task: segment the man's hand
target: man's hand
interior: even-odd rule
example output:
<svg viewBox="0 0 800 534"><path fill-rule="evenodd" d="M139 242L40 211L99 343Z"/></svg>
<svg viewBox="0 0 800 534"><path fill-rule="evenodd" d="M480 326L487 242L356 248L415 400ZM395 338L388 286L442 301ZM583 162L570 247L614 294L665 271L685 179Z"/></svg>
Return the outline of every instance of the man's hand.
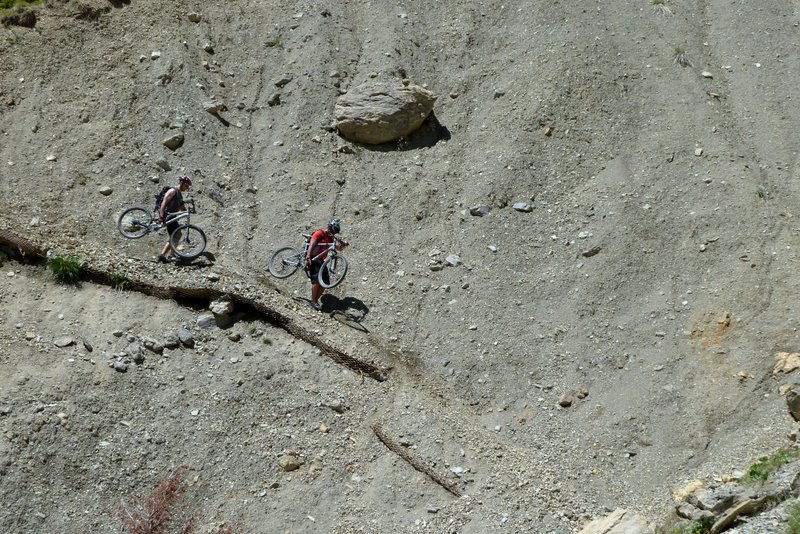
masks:
<svg viewBox="0 0 800 534"><path fill-rule="evenodd" d="M165 221L165 216L162 214L160 214L158 218L158 220L161 224L162 223Z"/></svg>

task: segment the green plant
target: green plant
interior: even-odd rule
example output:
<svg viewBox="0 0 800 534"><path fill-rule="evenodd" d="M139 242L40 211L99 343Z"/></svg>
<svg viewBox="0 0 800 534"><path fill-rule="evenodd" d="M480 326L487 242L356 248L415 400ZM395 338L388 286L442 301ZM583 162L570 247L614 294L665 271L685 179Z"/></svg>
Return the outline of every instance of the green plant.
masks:
<svg viewBox="0 0 800 534"><path fill-rule="evenodd" d="M661 15L671 15L673 14L670 8L665 4L664 0L651 0L653 7L655 13Z"/></svg>
<svg viewBox="0 0 800 534"><path fill-rule="evenodd" d="M66 284L76 284L80 279L83 269L81 262L73 257L63 257L55 256L47 261L47 267L58 282Z"/></svg>
<svg viewBox="0 0 800 534"><path fill-rule="evenodd" d="M277 47L281 46L281 37L280 35L276 35L267 39L266 43L265 43L267 47Z"/></svg>
<svg viewBox="0 0 800 534"><path fill-rule="evenodd" d="M756 193L759 198L764 199L766 198L767 194L765 188L762 186L758 186L756 190Z"/></svg>
<svg viewBox="0 0 800 534"><path fill-rule="evenodd" d="M800 504L796 503L787 507L788 518L785 532L788 534L800 534Z"/></svg>
<svg viewBox="0 0 800 534"><path fill-rule="evenodd" d="M11 10L17 8L21 8L28 7L42 3L45 0L0 0L0 15L5 10Z"/></svg>
<svg viewBox="0 0 800 534"><path fill-rule="evenodd" d="M266 345L272 345L273 341L270 338L264 337L262 342Z"/></svg>
<svg viewBox="0 0 800 534"><path fill-rule="evenodd" d="M692 61L688 56L683 48L675 47L673 55L673 64L676 64L682 67L692 67Z"/></svg>
<svg viewBox="0 0 800 534"><path fill-rule="evenodd" d="M708 533L715 522L716 517L712 516L702 519L693 521L687 526L682 530L681 534L704 534Z"/></svg>
<svg viewBox="0 0 800 534"><path fill-rule="evenodd" d="M750 466L745 475L743 482L748 483L753 483L767 480L771 473L795 459L800 457L800 450L796 449L780 449L771 455L760 457L757 462Z"/></svg>
<svg viewBox="0 0 800 534"><path fill-rule="evenodd" d="M247 330L247 334L252 336L257 330L256 326L252 326Z"/></svg>
<svg viewBox="0 0 800 534"><path fill-rule="evenodd" d="M108 274L108 281L115 289L120 290L127 290L133 288L133 282L129 278L122 274L117 272L112 272Z"/></svg>

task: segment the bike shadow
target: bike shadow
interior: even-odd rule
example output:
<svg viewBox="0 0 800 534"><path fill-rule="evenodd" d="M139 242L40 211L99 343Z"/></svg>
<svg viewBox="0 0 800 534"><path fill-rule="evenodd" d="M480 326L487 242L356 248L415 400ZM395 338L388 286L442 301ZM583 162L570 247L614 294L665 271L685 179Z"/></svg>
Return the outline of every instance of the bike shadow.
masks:
<svg viewBox="0 0 800 534"><path fill-rule="evenodd" d="M190 259L177 258L174 262L174 266L185 267L200 268L213 266L216 262L216 258L214 254L206 251L197 256L196 258Z"/></svg>
<svg viewBox="0 0 800 534"><path fill-rule="evenodd" d="M324 311L328 311L332 317L347 326L365 333L369 333L369 330L362 324L369 312L369 309L363 301L354 297L346 297L342 299L330 294L325 294L320 299Z"/></svg>

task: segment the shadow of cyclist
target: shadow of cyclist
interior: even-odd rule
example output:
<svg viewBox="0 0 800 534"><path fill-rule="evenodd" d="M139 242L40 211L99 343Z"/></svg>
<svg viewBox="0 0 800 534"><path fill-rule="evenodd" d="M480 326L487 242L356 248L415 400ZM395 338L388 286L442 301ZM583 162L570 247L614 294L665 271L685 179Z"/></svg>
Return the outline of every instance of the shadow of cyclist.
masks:
<svg viewBox="0 0 800 534"><path fill-rule="evenodd" d="M346 297L341 299L331 294L326 294L321 297L321 302L325 311L330 310L330 315L345 325L368 334L369 330L362 324L369 312L369 308L361 300L354 297Z"/></svg>

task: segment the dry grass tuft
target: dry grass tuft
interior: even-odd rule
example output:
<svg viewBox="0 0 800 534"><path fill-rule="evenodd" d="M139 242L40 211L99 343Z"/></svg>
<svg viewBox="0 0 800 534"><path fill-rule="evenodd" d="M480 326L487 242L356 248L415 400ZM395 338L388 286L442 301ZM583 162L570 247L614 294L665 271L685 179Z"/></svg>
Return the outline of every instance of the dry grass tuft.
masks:
<svg viewBox="0 0 800 534"><path fill-rule="evenodd" d="M160 534L165 532L168 525L173 517L174 507L179 498L185 493L187 486L183 481L183 476L187 470L186 466L180 466L160 482L156 489L148 495L132 502L121 500L116 514L130 534ZM195 520L193 516L180 531L183 534L190 534L194 529Z"/></svg>

